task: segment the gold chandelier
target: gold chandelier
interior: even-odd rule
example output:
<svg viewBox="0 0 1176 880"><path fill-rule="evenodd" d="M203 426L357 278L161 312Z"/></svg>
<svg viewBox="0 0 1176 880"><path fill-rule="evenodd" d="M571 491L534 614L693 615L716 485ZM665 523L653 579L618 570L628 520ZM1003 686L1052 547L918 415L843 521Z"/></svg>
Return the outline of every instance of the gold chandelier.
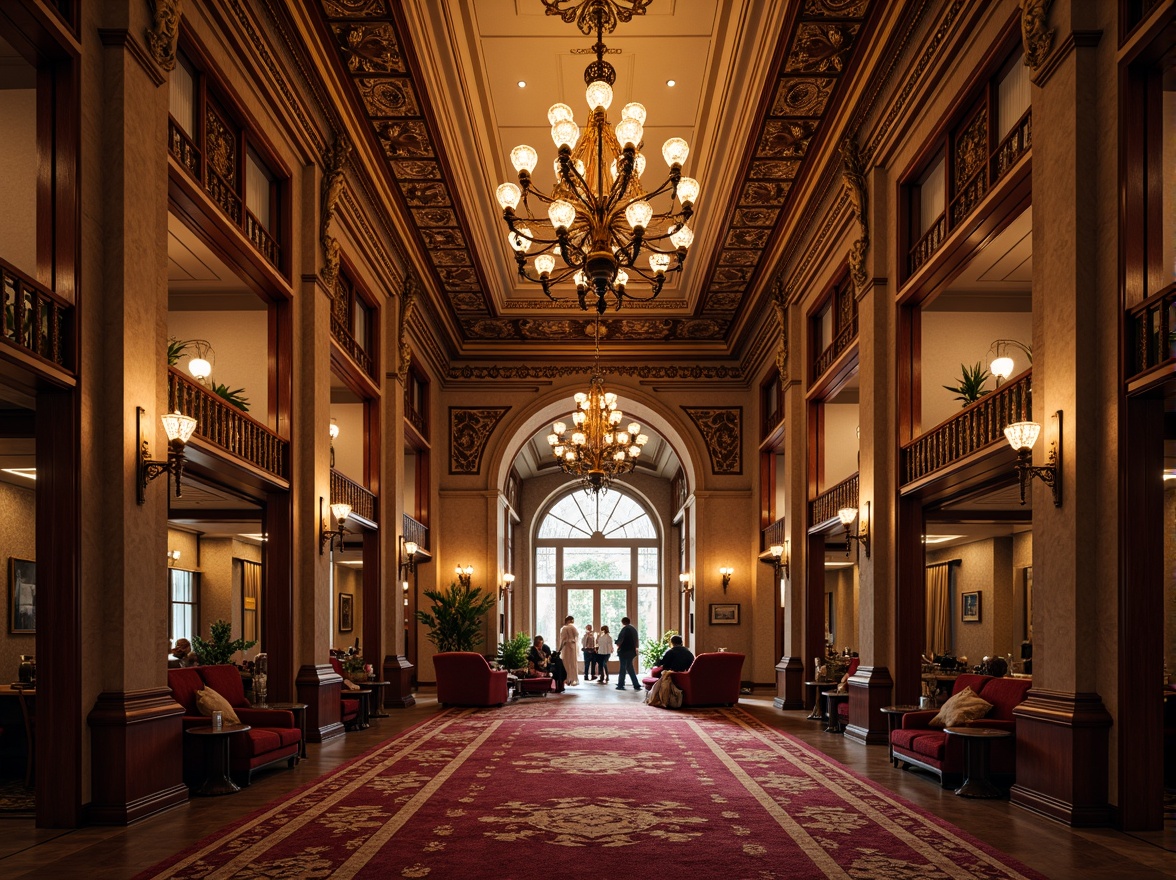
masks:
<svg viewBox="0 0 1176 880"><path fill-rule="evenodd" d="M610 293L618 310L626 299L648 301L660 295L667 273L681 271L694 234L688 225L701 188L697 180L682 176L681 169L690 151L685 139L670 137L661 148L670 174L657 188L647 192L640 181L647 162L640 150L647 110L637 102L626 104L614 129L605 115L612 101L616 71L604 58L603 32L614 30L618 19L627 20L635 13L644 13L646 3L634 4L634 10L619 9L615 0L588 0L568 10L556 9L563 0L544 0L548 14L558 14L569 22L574 17L585 34L596 31L595 60L585 69L586 97L591 114L583 131L575 122L573 109L560 102L548 109L552 138L559 152L554 164L556 182L550 197L533 189L530 176L539 161L536 149L522 144L510 152L520 184L503 183L495 190L521 277L542 286L544 293L554 301L553 286L572 278L580 307L586 311L591 293L598 315L606 311ZM531 213L530 196L547 206L547 218L536 217ZM653 200L666 195L668 199L658 212ZM521 201L527 213L524 218L515 213ZM533 263L526 262L534 247Z"/></svg>
<svg viewBox="0 0 1176 880"><path fill-rule="evenodd" d="M561 421L553 423L553 432L547 436L547 441L563 472L580 479L586 491L597 492L606 491L615 477L631 472L648 439L637 422L630 422L624 430L620 429L625 414L617 408L618 400L616 393L607 391L599 366L599 317L595 331L595 353L589 391L574 394L576 407L571 416L574 429L569 437L566 423Z"/></svg>

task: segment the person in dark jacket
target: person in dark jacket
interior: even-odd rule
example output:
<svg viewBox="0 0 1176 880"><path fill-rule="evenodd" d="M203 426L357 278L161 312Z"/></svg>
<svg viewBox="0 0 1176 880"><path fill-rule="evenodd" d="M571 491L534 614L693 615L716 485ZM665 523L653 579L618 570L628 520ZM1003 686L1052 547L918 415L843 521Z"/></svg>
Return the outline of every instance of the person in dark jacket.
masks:
<svg viewBox="0 0 1176 880"><path fill-rule="evenodd" d="M671 646L656 665L661 667L662 671L686 672L694 661L694 655L690 650L684 647L682 637L674 634L671 638Z"/></svg>
<svg viewBox="0 0 1176 880"><path fill-rule="evenodd" d="M638 652L639 637L636 628L631 625L630 618L623 616L621 629L616 637L615 644L620 664L617 689L624 690L626 673L631 678L634 691L641 689L635 672L634 665Z"/></svg>

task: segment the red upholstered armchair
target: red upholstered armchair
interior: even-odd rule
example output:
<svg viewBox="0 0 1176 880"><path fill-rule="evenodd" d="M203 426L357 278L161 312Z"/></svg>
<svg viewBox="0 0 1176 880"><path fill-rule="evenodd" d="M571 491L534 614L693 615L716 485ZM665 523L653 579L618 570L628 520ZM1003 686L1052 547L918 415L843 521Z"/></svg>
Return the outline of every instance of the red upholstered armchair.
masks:
<svg viewBox="0 0 1176 880"><path fill-rule="evenodd" d="M240 672L232 665L168 669L168 678L174 699L184 707L185 714L182 720L184 728L209 725L212 720L198 711L196 693L207 685L227 700L243 723L252 726L247 733L230 737L230 771L243 785L249 785L253 770L284 759L293 767L300 749L301 733L292 713L284 710L254 709L245 696ZM185 737L184 752L184 778L190 785L198 783L204 772L204 753L200 744L192 741L193 737Z"/></svg>
<svg viewBox="0 0 1176 880"><path fill-rule="evenodd" d="M721 705L732 706L738 702L740 693L741 672L745 657L743 653L718 652L698 654L687 672L672 672L673 681L683 692L682 708L696 706Z"/></svg>
<svg viewBox="0 0 1176 880"><path fill-rule="evenodd" d="M348 697L346 687L341 692L340 720L346 729L351 730L359 725L360 703L359 697ZM332 656L330 662L334 671L343 678L343 669L341 661L337 658Z"/></svg>
<svg viewBox="0 0 1176 880"><path fill-rule="evenodd" d="M493 671L484 657L476 652L445 652L436 654L433 658L437 683L437 700L442 707L455 706L483 706L502 705L507 702L507 671Z"/></svg>

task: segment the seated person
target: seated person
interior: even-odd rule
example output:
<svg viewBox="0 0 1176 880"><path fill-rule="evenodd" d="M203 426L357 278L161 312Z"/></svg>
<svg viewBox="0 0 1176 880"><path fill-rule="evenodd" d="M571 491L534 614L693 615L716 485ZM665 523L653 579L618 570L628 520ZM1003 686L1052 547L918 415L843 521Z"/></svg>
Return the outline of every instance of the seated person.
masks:
<svg viewBox="0 0 1176 880"><path fill-rule="evenodd" d="M679 672L687 672L694 661L694 654L684 646L682 637L674 634L671 638L671 647L655 665L660 667L663 674L668 671Z"/></svg>
<svg viewBox="0 0 1176 880"><path fill-rule="evenodd" d="M528 670L533 675L548 675L552 672L550 666L551 660L551 649L545 645L542 636L535 636L533 645L528 653Z"/></svg>
<svg viewBox="0 0 1176 880"><path fill-rule="evenodd" d="M184 638L177 639L173 648L171 654L174 659L168 661L169 668L198 666L200 663L199 657L193 652L191 644L189 640Z"/></svg>

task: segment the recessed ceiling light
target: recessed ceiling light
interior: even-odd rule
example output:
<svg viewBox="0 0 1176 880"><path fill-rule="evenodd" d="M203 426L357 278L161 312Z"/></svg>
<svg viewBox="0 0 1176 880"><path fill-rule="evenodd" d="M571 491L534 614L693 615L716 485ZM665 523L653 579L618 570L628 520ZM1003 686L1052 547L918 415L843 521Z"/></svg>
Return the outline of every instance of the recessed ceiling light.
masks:
<svg viewBox="0 0 1176 880"><path fill-rule="evenodd" d="M676 80L672 79L670 79L666 81L666 85L669 87L675 87L676 85Z"/></svg>
<svg viewBox="0 0 1176 880"><path fill-rule="evenodd" d="M963 537L962 535L923 535L923 543L929 545L938 544Z"/></svg>
<svg viewBox="0 0 1176 880"><path fill-rule="evenodd" d="M525 80L519 80L516 85L520 88L525 88L527 84Z"/></svg>
<svg viewBox="0 0 1176 880"><path fill-rule="evenodd" d="M35 481L36 477L36 467L32 468L8 468L0 469L5 473Z"/></svg>

